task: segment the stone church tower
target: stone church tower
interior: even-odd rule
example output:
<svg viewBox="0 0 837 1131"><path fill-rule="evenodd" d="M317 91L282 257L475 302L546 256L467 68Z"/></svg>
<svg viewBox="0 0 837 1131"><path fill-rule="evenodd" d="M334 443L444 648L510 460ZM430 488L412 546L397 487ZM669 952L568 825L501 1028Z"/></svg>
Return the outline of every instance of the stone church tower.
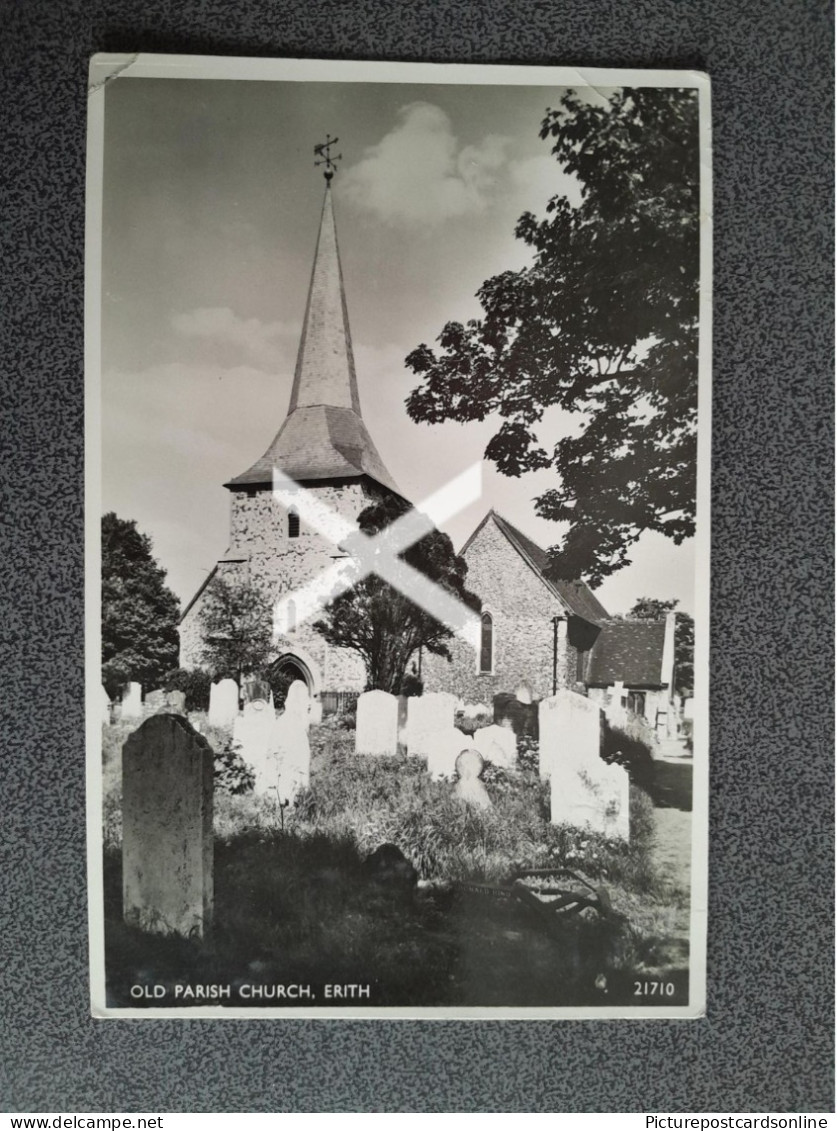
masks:
<svg viewBox="0 0 837 1131"><path fill-rule="evenodd" d="M186 609L180 622L181 666L191 668L201 665L200 612L207 588L215 576L259 586L271 611L277 601L318 576L346 554L322 535L306 526L292 503L286 508L273 495L274 467L332 510L354 521L369 504L386 493L400 494L378 453L362 418L334 219L330 162L326 167L326 189L312 275L287 416L267 451L250 467L224 485L232 493L230 546ZM304 679L313 695L337 691L362 691L365 684L365 668L357 654L330 646L306 623L295 624L295 611L292 603L274 645L271 666L287 676Z"/></svg>

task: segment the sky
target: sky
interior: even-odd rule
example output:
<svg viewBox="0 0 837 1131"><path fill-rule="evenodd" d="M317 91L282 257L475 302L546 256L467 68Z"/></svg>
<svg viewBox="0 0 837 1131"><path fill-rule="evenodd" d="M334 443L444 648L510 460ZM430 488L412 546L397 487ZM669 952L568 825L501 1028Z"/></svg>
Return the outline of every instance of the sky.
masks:
<svg viewBox="0 0 837 1131"><path fill-rule="evenodd" d="M548 198L560 192L577 201L579 187L556 163L538 132L546 109L557 106L562 90L552 87L159 79L124 77L106 87L102 255L102 498L104 510L136 521L185 606L228 545L230 494L222 485L260 458L285 418L325 188L312 148L330 132L343 156L334 184L335 212L363 415L384 462L404 496L416 504L473 463L483 462L483 498L444 525L458 549L491 505L544 547L560 542L562 527L536 517L532 500L554 481L548 470L511 480L481 458L499 422L431 425L410 422L403 402L418 380L403 364L408 353L422 342L433 343L446 322L478 316L477 289L493 274L527 265L531 254L514 235L515 222L526 209L542 215ZM694 608L693 544L676 547L660 536L645 534L630 554L633 564L604 582L596 594L611 613L625 612L639 596L677 598L687 612ZM552 442L578 426L578 418L550 409L542 427Z"/></svg>

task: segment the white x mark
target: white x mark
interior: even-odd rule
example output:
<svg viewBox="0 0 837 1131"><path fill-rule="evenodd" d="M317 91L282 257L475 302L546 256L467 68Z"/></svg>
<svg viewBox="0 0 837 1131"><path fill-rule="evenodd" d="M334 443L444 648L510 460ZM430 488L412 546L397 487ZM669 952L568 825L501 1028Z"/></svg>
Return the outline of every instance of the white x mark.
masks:
<svg viewBox="0 0 837 1131"><path fill-rule="evenodd" d="M320 613L330 601L352 588L369 575L376 574L402 593L408 599L476 648L478 643L480 622L478 613L397 556L443 522L477 500L481 494L481 464L477 463L435 492L418 508L412 509L375 535L365 535L355 522L340 514L279 470L274 468L274 497L286 510L293 507L304 522L349 556L324 569L305 585L279 599L274 606L274 635L283 634L289 624L290 603L294 602L295 622L300 623Z"/></svg>

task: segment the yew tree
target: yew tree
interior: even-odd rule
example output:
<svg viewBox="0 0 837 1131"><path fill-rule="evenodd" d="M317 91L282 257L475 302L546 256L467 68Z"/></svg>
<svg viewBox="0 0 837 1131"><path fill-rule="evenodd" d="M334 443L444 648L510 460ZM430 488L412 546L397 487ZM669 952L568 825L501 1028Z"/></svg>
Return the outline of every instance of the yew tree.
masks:
<svg viewBox="0 0 837 1131"><path fill-rule="evenodd" d="M102 681L109 695L115 696L128 681L135 680L149 689L159 685L165 674L177 665L179 646L179 601L165 583L167 573L155 560L150 536L140 532L134 520L120 519L113 511L103 516L101 525L102 561L101 619L102 623Z"/></svg>
<svg viewBox="0 0 837 1131"><path fill-rule="evenodd" d="M483 315L466 323L448 322L433 349L422 343L405 361L421 381L407 399L408 413L416 422L479 421L495 415L500 423L484 454L504 474L517 477L536 469L552 468L555 483L535 500L538 515L568 525L563 541L550 549L552 576L570 579L584 578L593 586L629 563L629 548L647 530L680 542L694 534L699 280L699 187L697 92L670 88L630 88L594 96L568 91L541 122L540 137L551 140L556 169L576 179L581 203L557 192L548 202L542 219L527 211L518 221L515 234L532 250L532 265L487 279L478 293ZM554 407L575 415L578 427L553 444L538 432L545 413Z"/></svg>
<svg viewBox="0 0 837 1131"><path fill-rule="evenodd" d="M451 630L377 575L371 574L331 601L313 627L331 645L353 651L361 657L366 669L367 690L380 689L396 694L401 692L410 663L420 649L451 659L448 644L454 634ZM467 564L455 554L450 537L436 530L432 530L399 555L419 572L473 609L479 609L480 600L466 589ZM358 517L358 527L367 535L382 533L384 553L388 528L411 508L396 496L387 496L369 505Z"/></svg>

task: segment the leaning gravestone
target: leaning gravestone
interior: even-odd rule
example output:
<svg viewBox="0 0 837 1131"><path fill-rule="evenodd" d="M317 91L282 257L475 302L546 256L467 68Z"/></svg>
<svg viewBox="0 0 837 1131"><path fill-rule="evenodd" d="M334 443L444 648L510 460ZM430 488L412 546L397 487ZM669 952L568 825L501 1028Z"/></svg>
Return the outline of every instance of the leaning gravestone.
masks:
<svg viewBox="0 0 837 1131"><path fill-rule="evenodd" d="M501 726L495 724L488 727L480 728L475 731L473 738L473 745L485 760L505 769L515 769L517 760L517 738L511 727Z"/></svg>
<svg viewBox="0 0 837 1131"><path fill-rule="evenodd" d="M310 779L310 746L308 734L311 711L311 703L306 684L301 681L294 681L289 687L283 712L276 720L271 731L265 772L257 776L256 789L262 792L274 791L280 802L293 802L300 790L308 786Z"/></svg>
<svg viewBox="0 0 837 1131"><path fill-rule="evenodd" d="M398 738L398 721L399 705L396 697L382 690L373 690L361 694L357 701L356 733L355 748L356 753L384 756L391 756L397 754Z"/></svg>
<svg viewBox="0 0 837 1131"><path fill-rule="evenodd" d="M208 717L209 724L216 727L228 727L232 725L238 714L238 701L239 695L237 683L232 679L224 679L219 682L211 684Z"/></svg>
<svg viewBox="0 0 837 1131"><path fill-rule="evenodd" d="M147 719L127 740L122 751L123 889L123 918L129 923L151 933L203 936L211 921L213 906L213 801L214 753L206 740L181 716L158 714Z"/></svg>
<svg viewBox="0 0 837 1131"><path fill-rule="evenodd" d="M455 760L455 769L458 775L458 780L454 788L454 795L466 803L482 809L492 808L492 803L485 787L480 777L484 764L483 758L478 750L470 748L461 751Z"/></svg>
<svg viewBox="0 0 837 1131"><path fill-rule="evenodd" d="M235 718L233 726L233 743L238 750L242 758L255 772L255 792L261 792L266 788L264 784L265 775L270 773L269 762L269 752L273 729L275 725L275 712L264 700L257 700L246 704L242 715Z"/></svg>
<svg viewBox="0 0 837 1131"><path fill-rule="evenodd" d="M140 683L136 682L130 682L123 693L121 703L121 719L142 718L142 688Z"/></svg>
<svg viewBox="0 0 837 1131"><path fill-rule="evenodd" d="M630 840L630 823L629 775L623 767L606 763L601 758L602 713L598 705L587 698L567 690L562 690L542 703L540 732L541 774L550 778L552 823L589 827L593 832Z"/></svg>

